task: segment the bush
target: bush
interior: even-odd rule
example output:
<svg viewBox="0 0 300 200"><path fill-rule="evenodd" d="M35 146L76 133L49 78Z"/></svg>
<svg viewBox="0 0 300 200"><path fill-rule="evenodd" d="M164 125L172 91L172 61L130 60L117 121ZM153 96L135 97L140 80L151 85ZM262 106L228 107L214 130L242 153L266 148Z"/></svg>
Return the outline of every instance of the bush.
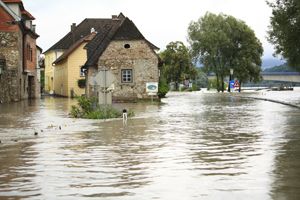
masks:
<svg viewBox="0 0 300 200"><path fill-rule="evenodd" d="M81 97L77 97L78 105L79 106L77 106L72 105L70 115L75 118L97 119L102 119L117 118L122 117L122 112L116 109L111 106L101 106L97 104L97 99L95 98L89 98L82 96ZM130 117L134 116L134 112L130 111L128 111L128 117Z"/></svg>
<svg viewBox="0 0 300 200"><path fill-rule="evenodd" d="M78 83L78 87L81 88L85 88L86 84L86 79L80 79L76 82Z"/></svg>
<svg viewBox="0 0 300 200"><path fill-rule="evenodd" d="M167 93L169 90L169 85L168 85L166 80L165 79L161 77L160 81L159 82L158 93L158 97L160 98L164 98Z"/></svg>

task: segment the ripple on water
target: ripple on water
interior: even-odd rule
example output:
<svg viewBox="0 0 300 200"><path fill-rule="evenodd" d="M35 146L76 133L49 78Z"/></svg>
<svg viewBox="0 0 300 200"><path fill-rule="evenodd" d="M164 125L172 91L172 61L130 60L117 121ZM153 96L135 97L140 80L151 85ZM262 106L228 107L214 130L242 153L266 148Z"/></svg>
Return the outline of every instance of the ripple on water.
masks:
<svg viewBox="0 0 300 200"><path fill-rule="evenodd" d="M24 120L18 118L17 113L11 113L8 124L13 125L12 120L18 121L14 128L19 131L15 134L10 133L13 128L0 123L0 131L5 130L5 137L16 137L27 132L22 127L26 122L30 128L34 126L46 130L37 137L28 137L23 140L12 145L0 146L0 199L98 199L218 199L222 198L226 199L250 197L254 199L270 199L270 194L282 191L278 185L283 184L288 185L288 181L283 177L291 177L280 169L288 167L294 172L295 179L300 178L297 174L298 162L287 162L293 158L297 159L300 152L298 146L300 139L296 133L299 129L299 113L284 107L272 104L272 108L267 107L269 103L235 98L224 94L176 93L163 100L165 104L159 106L133 105L132 107L138 107L140 115L133 119L129 119L128 126L124 127L121 120L103 122L86 120L76 120L67 118L63 111L67 112L68 105L59 102L49 103L42 103L42 107L30 108L34 112L29 115L25 114ZM62 125L62 131L57 129L58 125ZM297 182L293 182L296 188L300 186ZM1 113L0 119L6 116ZM290 156L285 155L288 151Z"/></svg>

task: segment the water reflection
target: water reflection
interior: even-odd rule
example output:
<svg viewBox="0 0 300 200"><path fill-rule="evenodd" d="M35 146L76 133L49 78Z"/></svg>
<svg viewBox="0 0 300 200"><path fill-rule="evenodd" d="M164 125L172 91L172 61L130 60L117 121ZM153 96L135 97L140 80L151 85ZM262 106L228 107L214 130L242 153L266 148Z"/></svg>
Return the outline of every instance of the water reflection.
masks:
<svg viewBox="0 0 300 200"><path fill-rule="evenodd" d="M26 143L20 143L14 146L8 146L0 148L0 161L4 160L7 162L1 162L0 189L0 195L1 199L6 199L7 196L9 200L10 199L21 199L30 198L41 195L41 187L33 181L37 175L36 172L35 163L32 161L36 158L37 152L31 150L33 143L28 142Z"/></svg>
<svg viewBox="0 0 300 200"><path fill-rule="evenodd" d="M5 144L0 144L0 199L102 199L259 199L299 199L299 178L300 158L299 137L300 111L282 105L261 101L243 99L226 94L172 93L161 105L149 104L117 104L120 109L124 107L135 110L137 117L128 121L128 126L123 126L122 120L107 121L70 119L67 113L74 101L65 99L49 99L28 103L22 103L0 108L0 137ZM32 129L39 129L38 137L32 135ZM18 142L11 141L18 137ZM59 124L63 129L58 129Z"/></svg>
<svg viewBox="0 0 300 200"><path fill-rule="evenodd" d="M282 135L282 139L278 142L278 152L275 158L273 175L274 173L274 179L275 179L272 185L272 195L273 199L285 199L294 200L299 199L300 195L300 148L300 125L299 121L300 117L300 113L298 112L283 113L287 119L284 125L285 129L284 135Z"/></svg>

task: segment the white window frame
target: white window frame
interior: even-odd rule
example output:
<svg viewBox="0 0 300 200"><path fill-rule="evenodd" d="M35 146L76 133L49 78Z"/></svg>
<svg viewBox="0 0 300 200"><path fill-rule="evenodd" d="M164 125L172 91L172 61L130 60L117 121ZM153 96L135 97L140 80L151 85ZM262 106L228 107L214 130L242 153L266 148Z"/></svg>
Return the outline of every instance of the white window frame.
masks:
<svg viewBox="0 0 300 200"><path fill-rule="evenodd" d="M121 69L121 82L124 83L133 83L133 70L131 69Z"/></svg>
<svg viewBox="0 0 300 200"><path fill-rule="evenodd" d="M84 69L84 66L80 66L80 77L85 77L85 73L86 69Z"/></svg>

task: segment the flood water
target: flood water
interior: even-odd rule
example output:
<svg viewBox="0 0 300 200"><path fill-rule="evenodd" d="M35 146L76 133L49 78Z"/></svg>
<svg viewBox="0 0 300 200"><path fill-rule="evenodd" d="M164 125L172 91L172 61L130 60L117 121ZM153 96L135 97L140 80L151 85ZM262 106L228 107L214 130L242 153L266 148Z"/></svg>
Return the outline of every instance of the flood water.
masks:
<svg viewBox="0 0 300 200"><path fill-rule="evenodd" d="M231 199L300 199L300 109L270 102L236 97L228 94L194 92L192 93L171 93L160 105L148 103L132 104L118 104L119 108L131 108L137 116L128 120L127 126L123 125L122 120L94 120L74 119L67 117L70 106L76 103L72 100L59 98L47 98L40 100L0 105L0 199L66 200L71 199L81 200L92 199L148 200L153 199L172 200ZM300 91L289 92L285 91L258 94L286 100L290 98L297 104L300 100ZM33 132L39 132L36 137Z"/></svg>

